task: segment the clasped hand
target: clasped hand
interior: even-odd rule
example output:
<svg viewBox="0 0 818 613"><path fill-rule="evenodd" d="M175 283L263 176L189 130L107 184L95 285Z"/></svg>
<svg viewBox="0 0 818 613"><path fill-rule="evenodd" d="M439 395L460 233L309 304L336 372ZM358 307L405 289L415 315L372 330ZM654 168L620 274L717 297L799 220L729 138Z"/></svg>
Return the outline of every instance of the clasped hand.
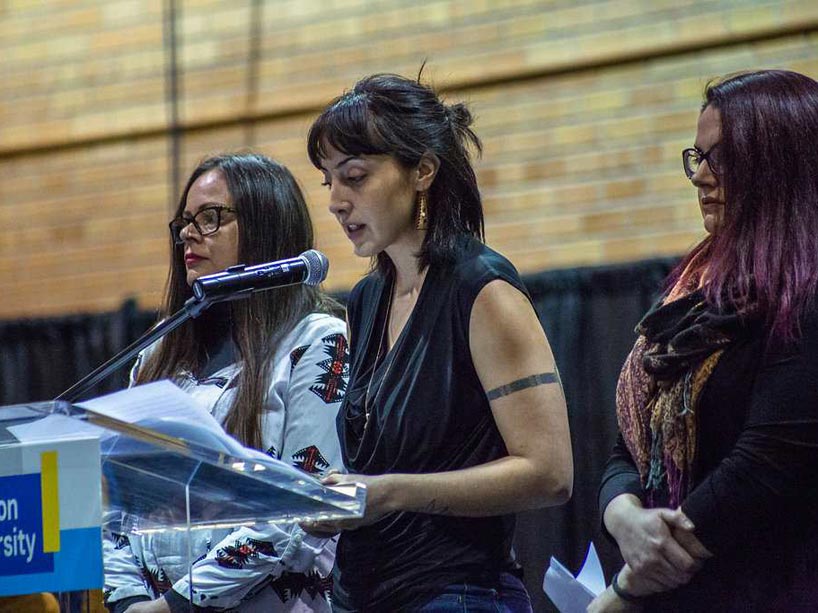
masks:
<svg viewBox="0 0 818 613"><path fill-rule="evenodd" d="M623 558L633 573L639 593L653 593L673 589L687 583L701 567L705 560L712 555L694 534L694 526L681 509L674 510L665 508L649 509L630 507L619 520L615 536Z"/></svg>
<svg viewBox="0 0 818 613"><path fill-rule="evenodd" d="M694 534L695 527L680 508L675 510L665 508L649 509L627 503L623 500L613 511L609 529L617 541L623 558L627 562L619 573L617 583L620 589L634 596L642 596L674 589L690 581L706 560L713 556ZM641 611L641 604L637 602L625 602L609 587L587 607L590 613L620 613Z"/></svg>

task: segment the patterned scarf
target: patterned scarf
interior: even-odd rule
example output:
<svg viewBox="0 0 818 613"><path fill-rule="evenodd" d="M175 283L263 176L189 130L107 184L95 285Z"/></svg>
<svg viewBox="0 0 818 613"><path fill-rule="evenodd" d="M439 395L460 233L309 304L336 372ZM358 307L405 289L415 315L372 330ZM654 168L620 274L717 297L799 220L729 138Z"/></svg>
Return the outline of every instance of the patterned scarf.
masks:
<svg viewBox="0 0 818 613"><path fill-rule="evenodd" d="M725 349L736 337L740 327L740 317L735 313L716 312L705 303L702 292L697 290L673 300L675 291L652 308L637 326L636 331L639 336L622 369L616 392L617 417L621 433L638 469L649 507L664 506L676 508L689 493L697 440L696 409L701 392Z"/></svg>

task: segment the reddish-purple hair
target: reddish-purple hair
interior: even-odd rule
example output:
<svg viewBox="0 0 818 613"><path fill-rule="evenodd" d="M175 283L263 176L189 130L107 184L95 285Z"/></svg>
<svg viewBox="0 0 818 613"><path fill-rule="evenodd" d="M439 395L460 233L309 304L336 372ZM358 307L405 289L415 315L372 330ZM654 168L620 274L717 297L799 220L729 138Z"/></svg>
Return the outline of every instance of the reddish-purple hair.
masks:
<svg viewBox="0 0 818 613"><path fill-rule="evenodd" d="M728 306L743 312L752 312L764 322L770 344L787 344L799 338L802 315L812 307L818 284L818 82L808 77L791 71L765 70L729 76L706 86L702 110L710 105L719 111L721 119L719 177L724 189L726 202L723 222L718 231L694 248L671 275L671 280L677 279L691 262L707 262L707 281L704 289L707 301L719 307Z"/></svg>

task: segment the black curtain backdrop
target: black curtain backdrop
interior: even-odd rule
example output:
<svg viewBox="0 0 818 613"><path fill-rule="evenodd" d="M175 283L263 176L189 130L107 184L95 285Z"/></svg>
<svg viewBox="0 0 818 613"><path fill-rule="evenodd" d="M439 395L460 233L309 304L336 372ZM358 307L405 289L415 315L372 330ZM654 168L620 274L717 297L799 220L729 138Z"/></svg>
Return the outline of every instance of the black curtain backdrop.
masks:
<svg viewBox="0 0 818 613"><path fill-rule="evenodd" d="M0 323L0 405L13 404L52 399L140 336L156 319L155 313L138 311L135 301L128 301L118 311L110 313L65 316L56 318L6 321ZM85 396L89 397L121 389L127 384L128 368L124 368Z"/></svg>
<svg viewBox="0 0 818 613"><path fill-rule="evenodd" d="M656 259L636 263L545 272L523 278L551 343L559 367L567 399L572 437L575 477L572 501L561 507L524 513L519 516L515 550L523 567L535 611L555 611L542 590L542 581L550 556L554 556L574 572L579 569L590 541L594 540L608 578L620 563L617 552L600 533L596 502L597 486L616 433L614 406L615 384L622 364L635 338L633 328L655 298L675 259ZM127 302L118 312L57 318L0 322L0 405L51 399L141 335L155 319L154 313L137 310L134 302ZM120 373L98 386L89 396L120 389L126 385L128 368L123 368Z"/></svg>
<svg viewBox="0 0 818 613"><path fill-rule="evenodd" d="M634 327L658 296L664 279L676 263L676 259L655 259L636 263L546 272L524 278L549 339L559 368L567 401L574 459L574 484L572 500L560 507L523 513L518 516L515 550L525 573L525 580L535 612L556 611L542 590L543 577L551 556L555 557L575 574L581 566L589 544L593 540L608 578L618 569L621 559L614 546L601 534L597 509L597 491L604 466L616 436L615 387L621 367L635 340Z"/></svg>

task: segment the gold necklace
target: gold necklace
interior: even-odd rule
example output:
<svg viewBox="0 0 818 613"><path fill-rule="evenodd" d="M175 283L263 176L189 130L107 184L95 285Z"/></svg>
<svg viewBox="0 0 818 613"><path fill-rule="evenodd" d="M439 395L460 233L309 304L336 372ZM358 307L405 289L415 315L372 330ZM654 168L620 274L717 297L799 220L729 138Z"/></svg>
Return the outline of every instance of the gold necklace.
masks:
<svg viewBox="0 0 818 613"><path fill-rule="evenodd" d="M366 390L364 407L365 411L365 428L368 425L371 411L369 404L370 402L370 390L375 374L376 369L378 368L381 355L383 350L385 337L389 326L390 314L394 291L394 280L390 287L385 316L384 317L385 321L381 331L378 348ZM394 360L394 356L392 356L381 379L381 383L375 393L374 397L376 398L384 382Z"/></svg>

